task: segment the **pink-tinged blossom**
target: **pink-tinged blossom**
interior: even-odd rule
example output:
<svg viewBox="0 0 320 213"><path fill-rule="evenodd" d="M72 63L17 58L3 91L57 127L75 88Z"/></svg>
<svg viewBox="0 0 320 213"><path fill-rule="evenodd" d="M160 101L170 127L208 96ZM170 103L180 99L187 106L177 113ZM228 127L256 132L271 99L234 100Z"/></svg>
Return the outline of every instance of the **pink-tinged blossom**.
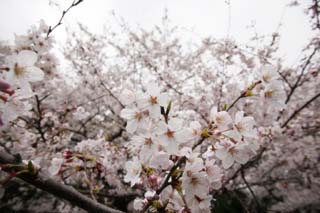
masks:
<svg viewBox="0 0 320 213"><path fill-rule="evenodd" d="M144 210L143 209L147 202L148 201L143 199L137 198L136 198L133 203L133 208L138 211Z"/></svg>
<svg viewBox="0 0 320 213"><path fill-rule="evenodd" d="M217 107L213 107L210 112L210 117L214 123L218 128L220 131L224 131L224 130L228 129L229 125L232 123L232 119L230 115L226 111L222 111L218 112L217 109Z"/></svg>
<svg viewBox="0 0 320 213"><path fill-rule="evenodd" d="M159 197L162 204L168 204L167 209L172 209L176 211L181 211L179 210L183 209L184 205L183 201L177 190L176 190L170 185L164 189L161 193Z"/></svg>
<svg viewBox="0 0 320 213"><path fill-rule="evenodd" d="M255 122L253 117L249 116L244 116L244 112L242 111L238 111L235 116L235 118L233 126L234 127L233 130L228 131L223 133L225 135L237 141L241 141L243 137L248 137L253 138L257 137L257 132L255 128L254 130L254 126Z"/></svg>
<svg viewBox="0 0 320 213"><path fill-rule="evenodd" d="M126 174L124 178L125 183L126 182L130 182L131 183L131 187L133 186L140 181L140 174L142 170L141 164L137 157L135 157L130 161L126 162L125 167L127 173Z"/></svg>
<svg viewBox="0 0 320 213"><path fill-rule="evenodd" d="M64 160L62 159L64 158L53 158L51 162L51 166L49 167L48 171L51 176L54 176L58 174L60 170Z"/></svg>
<svg viewBox="0 0 320 213"><path fill-rule="evenodd" d="M139 159L140 159L142 163L147 163L153 155L158 150L159 146L157 139L155 136L156 135L146 133L138 136L134 136L131 141L132 145L137 147L140 151L139 155Z"/></svg>
<svg viewBox="0 0 320 213"><path fill-rule="evenodd" d="M278 80L275 80L265 86L264 90L261 91L260 95L262 99L267 106L271 108L277 108L281 109L285 108L286 93L285 92L282 86L282 82Z"/></svg>
<svg viewBox="0 0 320 213"><path fill-rule="evenodd" d="M181 143L187 146L189 146L191 147L195 141L196 142L201 136L202 131L201 126L201 125L198 121L194 121L192 122L191 122L189 127L185 128L184 127L181 131L177 132L177 139L183 141L178 141Z"/></svg>
<svg viewBox="0 0 320 213"><path fill-rule="evenodd" d="M208 192L209 188L209 184L206 173L202 171L203 172L194 172L190 170L184 172L182 182L182 186L185 191L186 196L191 196L195 195L202 196L206 196Z"/></svg>
<svg viewBox="0 0 320 213"><path fill-rule="evenodd" d="M215 164L215 160L211 159L213 160L207 160L205 163L205 171L207 174L210 185L213 189L218 189L220 188L222 184L221 180L223 175L222 174L222 169Z"/></svg>
<svg viewBox="0 0 320 213"><path fill-rule="evenodd" d="M161 106L165 107L167 106L169 101L167 93L163 93L159 92L161 91L157 84L153 82L149 83L146 87L146 93L140 96L137 101L139 108L144 109L149 111L151 117L154 118L158 118L160 115L160 108Z"/></svg>
<svg viewBox="0 0 320 213"><path fill-rule="evenodd" d="M275 66L271 65L265 65L260 68L260 73L261 79L264 83L268 84L274 80L277 80L280 76L277 71L277 68Z"/></svg>
<svg viewBox="0 0 320 213"><path fill-rule="evenodd" d="M211 211L210 207L211 205L212 196L208 195L204 196L192 195L194 196L186 196L186 201L188 204L188 206L192 213L210 213Z"/></svg>
<svg viewBox="0 0 320 213"><path fill-rule="evenodd" d="M182 186L185 191L186 196L191 196L195 195L202 196L206 196L208 192L209 188L209 183L206 172L202 171L204 167L203 162L201 158L195 158L193 162L191 163L187 163L186 167L182 177Z"/></svg>
<svg viewBox="0 0 320 213"><path fill-rule="evenodd" d="M166 153L168 152L161 151L159 152L153 153L153 154L150 160L149 166L156 169L165 170L169 168L173 165L173 163L170 159L170 154Z"/></svg>
<svg viewBox="0 0 320 213"><path fill-rule="evenodd" d="M146 191L144 195L145 199L150 200L152 200L156 194L156 191L147 191L147 193Z"/></svg>
<svg viewBox="0 0 320 213"><path fill-rule="evenodd" d="M121 110L120 115L123 118L127 120L127 124L126 129L129 133L133 133L137 131L139 129L143 129L147 127L149 122L147 114L143 111L142 111L135 107L131 108L125 108Z"/></svg>
<svg viewBox="0 0 320 213"><path fill-rule="evenodd" d="M235 162L242 164L246 163L249 159L249 156L248 151L245 144L234 144L229 140L223 140L221 144L217 146L216 157L222 161L222 164L225 170L231 167L234 163Z"/></svg>
<svg viewBox="0 0 320 213"><path fill-rule="evenodd" d="M5 92L10 88L10 84L5 81L1 80L0 81L0 90L1 92Z"/></svg>
<svg viewBox="0 0 320 213"><path fill-rule="evenodd" d="M164 121L160 121L156 130L156 132L159 137L159 141L160 143L165 149L169 154L174 154L178 153L179 149L179 145L180 145L182 141L187 141L188 139L187 135L179 134L178 133L182 128L182 120L176 118L172 118L171 120L170 118L167 125Z"/></svg>

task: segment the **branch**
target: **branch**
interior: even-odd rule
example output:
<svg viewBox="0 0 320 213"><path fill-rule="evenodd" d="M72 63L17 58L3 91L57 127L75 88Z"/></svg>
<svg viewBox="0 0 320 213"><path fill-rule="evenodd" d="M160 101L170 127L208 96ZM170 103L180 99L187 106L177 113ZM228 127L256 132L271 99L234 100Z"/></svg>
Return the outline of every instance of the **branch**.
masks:
<svg viewBox="0 0 320 213"><path fill-rule="evenodd" d="M317 99L320 95L320 93L319 93L314 96L303 105L292 113L290 117L282 124L281 128L282 128L286 127L291 120L297 116L297 114L305 108L312 102Z"/></svg>
<svg viewBox="0 0 320 213"><path fill-rule="evenodd" d="M297 80L293 86L292 86L290 91L285 102L286 105L289 101L290 101L291 97L296 89L298 88L300 81L305 71L309 64L310 64L311 60L319 48L319 47L320 46L316 47L308 58L306 62L302 68L300 75L299 75Z"/></svg>
<svg viewBox="0 0 320 213"><path fill-rule="evenodd" d="M236 179L238 175L241 171L242 170L250 167L254 165L259 161L263 154L266 150L266 149L264 146L259 153L250 160L235 171L231 177L230 177L222 183L221 188L214 193L213 196L215 196L217 195L219 191L225 188L225 187L231 180Z"/></svg>
<svg viewBox="0 0 320 213"><path fill-rule="evenodd" d="M251 95L247 93L250 93L259 83L260 85L261 81L256 81L258 82L255 82L240 94L240 96L234 100L230 106L225 110L228 111L242 98L247 97L248 97Z"/></svg>
<svg viewBox="0 0 320 213"><path fill-rule="evenodd" d="M64 185L53 180L49 178L38 172L36 176L31 174L22 174L17 176L17 177L34 186L38 188L48 192L57 197L64 199L77 206L89 212L110 213L122 213L124 212L109 207L94 201L82 194L77 191L73 188L69 186ZM17 159L12 155L7 152L2 148L0 148L0 164L13 164L17 163ZM10 171L3 169L3 171L10 173Z"/></svg>
<svg viewBox="0 0 320 213"><path fill-rule="evenodd" d="M43 142L45 143L46 142L45 133L43 129L42 130L42 126L41 124L43 119L42 114L41 105L41 101L45 99L46 98L39 99L38 95L35 95L36 102L36 106L38 113L38 119L35 121L37 122L35 126L39 133Z"/></svg>
<svg viewBox="0 0 320 213"><path fill-rule="evenodd" d="M71 9L71 8L76 6L82 2L84 1L82 0L74 0L70 6L65 10L63 10L62 14L58 22L55 26L51 27L53 26L49 26L49 27L46 38L48 38L51 33L59 26L62 24L62 21L67 12Z"/></svg>
<svg viewBox="0 0 320 213"><path fill-rule="evenodd" d="M261 210L261 207L259 202L256 196L251 188L249 184L245 178L244 170L242 166L241 171L241 176L245 184L249 190L257 206L258 210Z"/></svg>
<svg viewBox="0 0 320 213"><path fill-rule="evenodd" d="M170 183L169 181L176 169L180 166L185 162L187 158L184 156L183 156L172 166L168 174L162 184L159 188L160 189L156 190L156 195L160 195L161 192L168 186L173 182L171 181ZM192 147L192 151L193 150L197 147L202 144L202 142L207 138L203 137L202 138L198 140L198 142ZM151 201L149 201L142 211L142 212L146 212L152 203L153 198Z"/></svg>

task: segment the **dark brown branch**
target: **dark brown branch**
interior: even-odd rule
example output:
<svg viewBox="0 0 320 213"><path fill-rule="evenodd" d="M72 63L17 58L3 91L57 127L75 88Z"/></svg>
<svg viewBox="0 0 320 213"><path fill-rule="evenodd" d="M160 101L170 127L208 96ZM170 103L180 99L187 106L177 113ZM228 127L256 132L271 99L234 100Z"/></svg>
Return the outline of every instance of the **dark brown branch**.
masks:
<svg viewBox="0 0 320 213"><path fill-rule="evenodd" d="M109 207L94 201L77 191L73 188L69 186L59 183L45 176L40 172L38 172L37 175L27 174L22 174L17 176L17 177L34 186L40 189L48 192L55 196L66 200L70 202L70 203L90 212L109 213L122 213L124 212ZM12 155L7 152L2 148L0 148L0 164L13 164L17 163L17 159ZM3 169L3 171L10 172Z"/></svg>
<svg viewBox="0 0 320 213"><path fill-rule="evenodd" d="M258 81L254 83L249 87L241 93L239 97L235 99L229 107L227 107L226 111L229 111L241 98L248 97L248 92L254 89L257 85L261 83L261 81Z"/></svg>
<svg viewBox="0 0 320 213"><path fill-rule="evenodd" d="M228 179L223 182L221 187L220 190L224 189L227 184L232 180L233 180L237 178L239 173L240 173L242 169L246 169L256 164L261 158L266 149L264 146L259 153L246 163L242 166L237 169L233 174L233 175L228 178ZM213 192L213 196L217 195L219 191L219 190L214 193Z"/></svg>
<svg viewBox="0 0 320 213"><path fill-rule="evenodd" d="M184 156L183 156L172 166L168 174L162 184L159 188L160 189L156 190L156 195L160 195L160 194L165 188L171 184L169 181L176 169L180 166L185 162L187 158ZM193 150L197 147L202 144L202 142L206 139L203 137L202 136L194 146L193 144L192 150ZM147 211L150 206L153 203L149 201L142 211L143 212Z"/></svg>
<svg viewBox="0 0 320 213"><path fill-rule="evenodd" d="M157 197L159 194L160 196L160 194L166 187L170 185L169 181L172 176L172 175L179 166L185 162L186 158L185 156L181 157L175 164L176 165L173 165L165 179L162 184L156 192ZM142 211L142 212L146 212L152 203L152 202L149 201Z"/></svg>
<svg viewBox="0 0 320 213"><path fill-rule="evenodd" d="M244 170L242 166L241 171L241 176L245 184L249 190L257 206L257 208L260 212L261 208L260 204L257 198L249 184L245 178Z"/></svg>
<svg viewBox="0 0 320 213"><path fill-rule="evenodd" d="M292 113L290 117L289 115L289 118L283 123L281 127L283 128L287 126L290 121L297 116L297 114L305 108L311 103L315 100L320 96L320 93L318 93L309 100L299 108Z"/></svg>
<svg viewBox="0 0 320 213"><path fill-rule="evenodd" d="M71 9L71 8L76 6L82 2L84 1L82 0L74 0L70 6L65 10L63 10L62 14L58 22L55 26L51 27L53 26L49 26L48 32L47 33L47 37L46 35L47 39L51 33L59 26L62 24L62 21L67 12Z"/></svg>
<svg viewBox="0 0 320 213"><path fill-rule="evenodd" d="M285 75L280 72L280 70L277 70L278 73L284 81L286 84L287 82L287 86L288 85L290 89L292 89L292 85L291 84L288 80Z"/></svg>
<svg viewBox="0 0 320 213"><path fill-rule="evenodd" d="M296 81L294 85L292 86L290 91L285 102L286 105L290 100L294 92L299 86L300 81L302 77L303 76L306 69L311 62L311 60L319 48L319 47L320 46L316 47L308 58L306 62L302 68L301 72Z"/></svg>
<svg viewBox="0 0 320 213"><path fill-rule="evenodd" d="M35 95L36 102L36 106L38 115L37 123L36 124L36 128L39 133L41 138L44 143L46 142L45 133L43 129L42 128L42 123L41 125L43 117L42 116L41 104L41 100L43 100L46 98L39 99L38 95Z"/></svg>

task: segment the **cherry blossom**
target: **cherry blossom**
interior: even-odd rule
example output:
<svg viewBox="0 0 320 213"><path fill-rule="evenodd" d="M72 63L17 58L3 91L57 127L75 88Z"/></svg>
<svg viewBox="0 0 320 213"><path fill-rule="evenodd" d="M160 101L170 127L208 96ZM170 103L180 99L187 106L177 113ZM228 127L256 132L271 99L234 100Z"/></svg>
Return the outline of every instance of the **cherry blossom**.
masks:
<svg viewBox="0 0 320 213"><path fill-rule="evenodd" d="M218 129L222 131L228 129L229 125L230 124L232 123L232 119L228 113L229 112L223 111L218 112L217 107L213 107L210 112L210 116L213 120L214 124L217 125Z"/></svg>
<svg viewBox="0 0 320 213"><path fill-rule="evenodd" d="M27 91L31 90L30 89L30 82L34 82L39 81L43 79L44 75L43 71L34 65L36 62L38 57L36 53L32 51L24 50L15 55L9 56L7 59L10 69L6 76L7 81L8 81L12 84L17 86Z"/></svg>
<svg viewBox="0 0 320 213"><path fill-rule="evenodd" d="M127 173L124 179L126 182L130 182L131 184L131 186L133 186L140 181L140 174L142 170L141 164L138 158L134 157L132 161L128 161L125 166Z"/></svg>

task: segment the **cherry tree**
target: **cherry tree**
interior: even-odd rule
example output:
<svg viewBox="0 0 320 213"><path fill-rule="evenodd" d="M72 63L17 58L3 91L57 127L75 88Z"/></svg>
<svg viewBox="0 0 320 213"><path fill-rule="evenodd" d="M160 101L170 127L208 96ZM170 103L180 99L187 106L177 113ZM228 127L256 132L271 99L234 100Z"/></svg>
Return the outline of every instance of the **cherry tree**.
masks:
<svg viewBox="0 0 320 213"><path fill-rule="evenodd" d="M79 24L77 31L68 30L68 39L62 50L67 70L60 70L59 61L53 50L55 44L54 31L61 23L68 11L83 1L74 1L63 13L57 24L49 27L43 22L30 28L26 35L16 35L14 45L1 44L0 115L1 132L0 151L1 184L0 193L4 209L39 211L46 209L62 212L216 212L237 211L264 212L268 211L287 212L319 208L319 139L320 115L318 110L320 93L319 66L319 1L313 1L309 11L315 36L302 51L299 63L291 67L284 66L283 59L277 56L280 35L276 32L270 36L253 38L260 45L242 45L229 38L222 39L206 38L188 45L181 39L176 26L172 26L168 17L164 15L162 24L149 31L142 29L132 30L123 22L119 23L122 36L118 36L118 32L108 28L103 35L92 34L85 26Z"/></svg>

